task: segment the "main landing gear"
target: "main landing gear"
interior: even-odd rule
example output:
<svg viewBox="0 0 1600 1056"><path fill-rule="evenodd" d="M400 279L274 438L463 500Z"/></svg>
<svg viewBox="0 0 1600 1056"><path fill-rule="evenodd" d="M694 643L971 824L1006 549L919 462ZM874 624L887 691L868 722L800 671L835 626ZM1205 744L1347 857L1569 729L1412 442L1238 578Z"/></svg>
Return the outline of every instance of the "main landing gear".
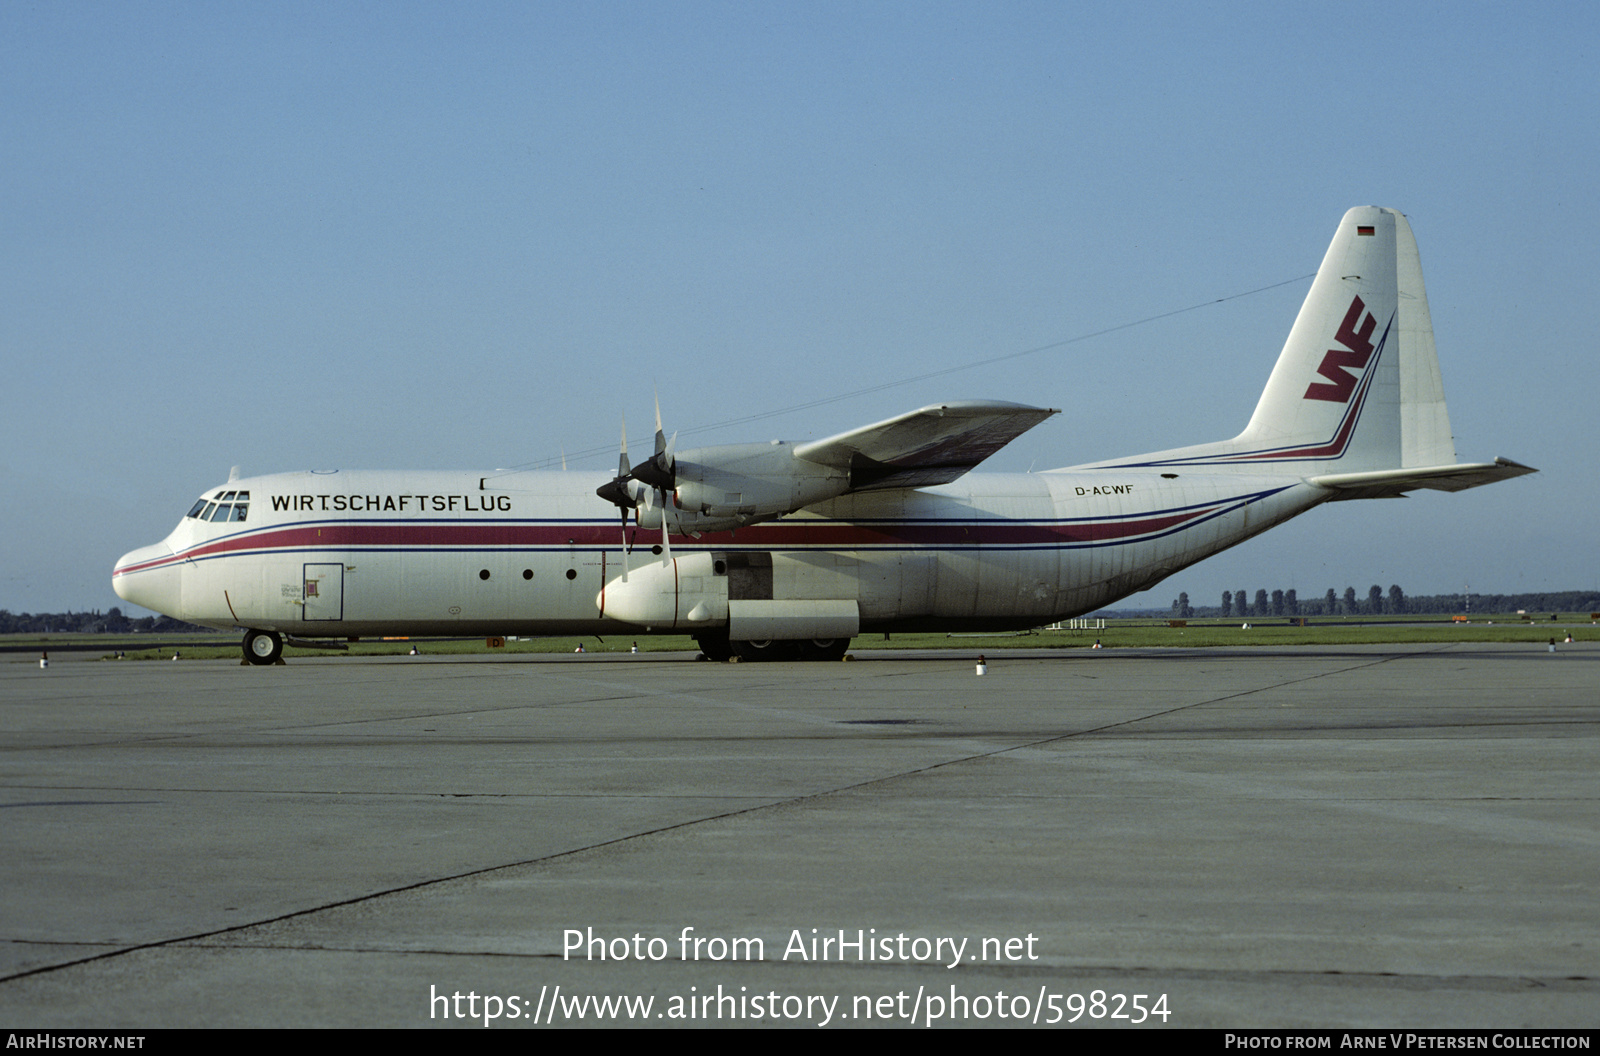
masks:
<svg viewBox="0 0 1600 1056"><path fill-rule="evenodd" d="M839 661L843 659L849 647L851 638L837 638L835 639L807 639L797 642L801 660Z"/></svg>
<svg viewBox="0 0 1600 1056"><path fill-rule="evenodd" d="M803 660L801 661L840 661L847 652L851 638L825 639L730 641L724 632L720 634L708 633L696 638L706 659L720 662L735 658L742 662Z"/></svg>
<svg viewBox="0 0 1600 1056"><path fill-rule="evenodd" d="M283 638L276 632L266 632L248 629L242 641L242 648L245 661L253 665L271 665L280 661L283 649Z"/></svg>
<svg viewBox="0 0 1600 1056"><path fill-rule="evenodd" d="M724 662L730 659L732 655L732 648L727 633L724 631L720 633L710 631L695 638L700 647L703 656L708 660L718 662Z"/></svg>

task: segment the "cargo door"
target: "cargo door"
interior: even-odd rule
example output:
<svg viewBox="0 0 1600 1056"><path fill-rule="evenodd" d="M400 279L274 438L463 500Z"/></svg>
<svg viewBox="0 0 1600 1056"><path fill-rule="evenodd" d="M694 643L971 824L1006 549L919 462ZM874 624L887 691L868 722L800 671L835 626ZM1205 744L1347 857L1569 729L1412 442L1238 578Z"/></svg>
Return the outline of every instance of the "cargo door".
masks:
<svg viewBox="0 0 1600 1056"><path fill-rule="evenodd" d="M343 578L345 566L341 563L307 563L303 565L303 618L307 621L337 621L343 618Z"/></svg>

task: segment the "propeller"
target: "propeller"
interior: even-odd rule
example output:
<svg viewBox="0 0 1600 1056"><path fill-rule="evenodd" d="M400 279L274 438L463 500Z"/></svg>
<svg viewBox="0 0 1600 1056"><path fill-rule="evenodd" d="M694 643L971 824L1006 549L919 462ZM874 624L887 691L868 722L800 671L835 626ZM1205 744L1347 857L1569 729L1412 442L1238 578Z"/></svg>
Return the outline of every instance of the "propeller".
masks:
<svg viewBox="0 0 1600 1056"><path fill-rule="evenodd" d="M663 430L658 391L655 395L655 452L652 458L639 469L634 470L635 478L656 488L655 494L660 500L662 519L663 568L671 563L669 529L669 518L673 505L669 494L676 486L674 450L677 436L676 430L670 441L666 440Z"/></svg>
<svg viewBox="0 0 1600 1056"><path fill-rule="evenodd" d="M627 583L630 570L627 524L630 507L619 502L621 521L623 569L622 582ZM602 487L602 492L608 487L615 485L627 475L629 468L627 450L627 438L625 417L623 415L621 425L621 446L619 460L619 477L610 484Z"/></svg>
<svg viewBox="0 0 1600 1056"><path fill-rule="evenodd" d="M675 459L676 431L669 441L663 431L658 394L655 401L656 428L654 453L651 457L630 468L627 451L626 428L624 418L617 476L596 490L596 494L617 506L621 511L624 552L624 582L628 574L627 551L627 519L629 510L659 507L662 515L662 549L664 566L671 561L669 520L673 504L669 494L676 488ZM632 486L634 482L645 486L641 490Z"/></svg>
<svg viewBox="0 0 1600 1056"><path fill-rule="evenodd" d="M666 439L663 429L658 395L655 410L656 429L655 436L655 451L651 458L632 468L629 475L640 482L664 492L673 490L676 486L674 453L676 438L676 431L670 441Z"/></svg>

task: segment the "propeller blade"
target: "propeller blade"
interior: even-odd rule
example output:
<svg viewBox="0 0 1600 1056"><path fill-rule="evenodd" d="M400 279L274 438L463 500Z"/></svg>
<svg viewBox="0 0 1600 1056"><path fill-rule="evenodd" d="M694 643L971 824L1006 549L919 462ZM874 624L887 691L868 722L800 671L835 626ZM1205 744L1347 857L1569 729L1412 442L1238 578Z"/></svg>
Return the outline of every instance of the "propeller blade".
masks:
<svg viewBox="0 0 1600 1056"><path fill-rule="evenodd" d="M618 473L616 477L596 490L596 494L622 509L625 521L627 510L634 507L636 503L627 486L632 478L628 459L625 417L622 422L621 442Z"/></svg>
<svg viewBox="0 0 1600 1056"><path fill-rule="evenodd" d="M669 493L662 491L658 493L661 498L663 567L669 565L672 561L669 534L669 517L672 505Z"/></svg>
<svg viewBox="0 0 1600 1056"><path fill-rule="evenodd" d="M623 566L622 582L627 584L630 571L629 549L627 531L629 508L623 504L621 511L622 552ZM625 415L622 419L618 480L626 480L630 471L627 449L627 437Z"/></svg>
<svg viewBox="0 0 1600 1056"><path fill-rule="evenodd" d="M651 458L643 461L630 471L631 478L659 490L670 491L676 488L675 469L675 455L676 431L669 444L662 428L658 395L656 401L656 419L655 452Z"/></svg>
<svg viewBox="0 0 1600 1056"><path fill-rule="evenodd" d="M656 427L655 438L655 454L660 455L666 448L659 402L659 393L657 390L654 395L655 409L655 423Z"/></svg>
<svg viewBox="0 0 1600 1056"><path fill-rule="evenodd" d="M621 581L627 584L630 570L629 553L627 531L628 509L622 508L621 515L622 549L623 570Z"/></svg>
<svg viewBox="0 0 1600 1056"><path fill-rule="evenodd" d="M669 493L676 488L674 451L676 439L676 430L670 443L666 439L663 428L658 389L654 394L656 427L655 440L655 456L649 461L650 479L644 482L654 484L660 497L662 520L662 546L663 568L671 563L670 532L670 515L673 504Z"/></svg>

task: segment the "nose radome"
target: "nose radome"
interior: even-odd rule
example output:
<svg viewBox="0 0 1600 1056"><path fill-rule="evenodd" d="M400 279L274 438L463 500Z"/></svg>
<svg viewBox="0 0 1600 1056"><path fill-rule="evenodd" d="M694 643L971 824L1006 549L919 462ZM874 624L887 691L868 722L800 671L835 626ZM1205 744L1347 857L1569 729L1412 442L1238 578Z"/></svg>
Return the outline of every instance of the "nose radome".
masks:
<svg viewBox="0 0 1600 1056"><path fill-rule="evenodd" d="M172 550L164 544L156 544L131 551L118 560L113 571L113 588L121 599L176 618L179 605L178 574Z"/></svg>

